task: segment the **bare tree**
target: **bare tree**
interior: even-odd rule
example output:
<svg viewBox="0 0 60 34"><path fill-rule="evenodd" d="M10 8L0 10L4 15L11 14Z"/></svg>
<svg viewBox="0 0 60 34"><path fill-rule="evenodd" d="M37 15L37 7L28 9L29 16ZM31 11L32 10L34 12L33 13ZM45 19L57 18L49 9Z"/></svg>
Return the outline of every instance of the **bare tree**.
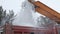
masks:
<svg viewBox="0 0 60 34"><path fill-rule="evenodd" d="M6 22L11 23L13 22L15 16L13 10L9 10L9 13L6 13L6 9L4 12L2 6L0 6L0 25L4 25Z"/></svg>
<svg viewBox="0 0 60 34"><path fill-rule="evenodd" d="M6 15L6 9L4 12L2 6L0 6L0 20L2 20Z"/></svg>
<svg viewBox="0 0 60 34"><path fill-rule="evenodd" d="M38 16L37 22L38 26L46 27L50 27L48 26L52 27L56 25L56 22L52 20L47 17L40 16L39 18Z"/></svg>

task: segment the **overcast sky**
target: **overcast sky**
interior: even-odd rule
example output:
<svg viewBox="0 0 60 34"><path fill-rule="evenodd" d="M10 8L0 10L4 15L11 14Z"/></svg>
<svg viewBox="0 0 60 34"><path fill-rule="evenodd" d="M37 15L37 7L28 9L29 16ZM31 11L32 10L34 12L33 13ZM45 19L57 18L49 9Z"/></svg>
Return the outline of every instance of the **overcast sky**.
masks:
<svg viewBox="0 0 60 34"><path fill-rule="evenodd" d="M20 9L21 5L24 0L0 0L0 6L4 6L2 7L7 10L8 13L8 10L12 10L13 9L16 14L19 10L20 12ZM52 8L58 12L60 11L60 0L38 0L40 1Z"/></svg>

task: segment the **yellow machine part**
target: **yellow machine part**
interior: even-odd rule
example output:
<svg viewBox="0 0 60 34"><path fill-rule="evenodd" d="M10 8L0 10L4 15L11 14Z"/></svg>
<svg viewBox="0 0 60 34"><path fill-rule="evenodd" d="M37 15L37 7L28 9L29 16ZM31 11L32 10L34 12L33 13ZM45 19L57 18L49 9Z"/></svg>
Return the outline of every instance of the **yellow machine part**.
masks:
<svg viewBox="0 0 60 34"><path fill-rule="evenodd" d="M57 12L44 4L39 1L33 1L32 3L32 0L27 0L30 2L34 5L36 6L35 9L35 10L41 14L46 15L44 16L48 17L53 20L57 22L58 23L60 23L60 13Z"/></svg>

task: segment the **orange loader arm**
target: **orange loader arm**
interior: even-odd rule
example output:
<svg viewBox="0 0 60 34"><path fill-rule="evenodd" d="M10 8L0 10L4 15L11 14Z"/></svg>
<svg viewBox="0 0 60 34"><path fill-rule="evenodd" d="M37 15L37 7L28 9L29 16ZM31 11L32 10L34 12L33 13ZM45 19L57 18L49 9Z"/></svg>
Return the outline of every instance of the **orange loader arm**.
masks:
<svg viewBox="0 0 60 34"><path fill-rule="evenodd" d="M44 4L39 1L37 1L27 0L35 6L35 10L39 13L42 14L47 17L57 22L58 23L60 23L60 13L57 12Z"/></svg>

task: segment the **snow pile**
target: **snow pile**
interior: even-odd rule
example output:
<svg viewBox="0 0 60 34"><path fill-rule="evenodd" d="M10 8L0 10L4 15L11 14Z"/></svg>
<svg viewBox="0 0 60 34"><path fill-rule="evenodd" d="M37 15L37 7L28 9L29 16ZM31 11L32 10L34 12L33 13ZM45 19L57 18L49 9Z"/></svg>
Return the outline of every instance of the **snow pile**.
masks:
<svg viewBox="0 0 60 34"><path fill-rule="evenodd" d="M29 2L26 0L22 3L21 11L18 13L16 18L14 22L13 23L14 25L27 26L35 26L35 25L32 13L32 12L36 11L34 9L34 5L33 5Z"/></svg>
<svg viewBox="0 0 60 34"><path fill-rule="evenodd" d="M21 11L18 13L16 18L14 22L13 21L13 25L23 26L27 26L36 27L47 27L47 26L52 24L52 26L55 24L54 21L53 21L46 17L40 16L36 19L37 18L34 18L33 14L34 16L34 12L36 14L34 6L35 8L35 6L29 2L27 1L29 0L24 0L26 1L22 2ZM36 17L37 17L37 16L36 15Z"/></svg>

